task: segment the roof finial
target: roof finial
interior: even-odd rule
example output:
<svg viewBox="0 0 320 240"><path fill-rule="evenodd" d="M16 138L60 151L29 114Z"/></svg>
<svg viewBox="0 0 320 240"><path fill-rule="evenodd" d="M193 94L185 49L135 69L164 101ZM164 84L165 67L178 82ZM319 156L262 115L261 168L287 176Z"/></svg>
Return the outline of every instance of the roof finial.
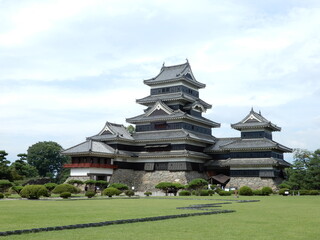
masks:
<svg viewBox="0 0 320 240"><path fill-rule="evenodd" d="M162 67L166 66L165 65L165 62L164 61Z"/></svg>
<svg viewBox="0 0 320 240"><path fill-rule="evenodd" d="M259 115L261 115L261 110L259 110Z"/></svg>
<svg viewBox="0 0 320 240"><path fill-rule="evenodd" d="M253 107L253 105L250 112L253 113L254 112Z"/></svg>
<svg viewBox="0 0 320 240"><path fill-rule="evenodd" d="M189 63L188 60L188 58L186 58L186 62Z"/></svg>

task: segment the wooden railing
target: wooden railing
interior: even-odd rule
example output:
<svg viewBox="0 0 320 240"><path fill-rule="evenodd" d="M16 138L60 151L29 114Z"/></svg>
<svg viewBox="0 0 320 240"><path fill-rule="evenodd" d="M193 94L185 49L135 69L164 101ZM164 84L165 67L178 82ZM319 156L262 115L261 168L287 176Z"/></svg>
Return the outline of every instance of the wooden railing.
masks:
<svg viewBox="0 0 320 240"><path fill-rule="evenodd" d="M106 164L90 163L72 163L70 164L64 164L63 167L66 168L109 168L113 169L118 167L116 165Z"/></svg>

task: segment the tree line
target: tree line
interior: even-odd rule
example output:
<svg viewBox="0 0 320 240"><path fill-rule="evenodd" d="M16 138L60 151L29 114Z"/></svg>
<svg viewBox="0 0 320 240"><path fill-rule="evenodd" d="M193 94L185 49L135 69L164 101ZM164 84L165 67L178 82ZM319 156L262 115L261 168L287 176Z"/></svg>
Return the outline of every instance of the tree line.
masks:
<svg viewBox="0 0 320 240"><path fill-rule="evenodd" d="M34 144L28 148L27 153L22 153L17 155L17 160L11 163L6 157L9 154L4 150L0 150L0 179L6 179L10 181L24 180L32 178L42 177L46 177L57 183L62 182L67 178L69 174L69 170L63 168L63 164L70 162L69 157L62 155L61 152L63 149L58 143L51 141L45 141Z"/></svg>
<svg viewBox="0 0 320 240"><path fill-rule="evenodd" d="M288 188L292 190L298 190L302 189L309 190L320 190L320 149L314 151L314 152L302 149L294 149L294 159L293 163L291 167L286 169L287 176L287 180L286 180L281 184L281 188L282 187Z"/></svg>

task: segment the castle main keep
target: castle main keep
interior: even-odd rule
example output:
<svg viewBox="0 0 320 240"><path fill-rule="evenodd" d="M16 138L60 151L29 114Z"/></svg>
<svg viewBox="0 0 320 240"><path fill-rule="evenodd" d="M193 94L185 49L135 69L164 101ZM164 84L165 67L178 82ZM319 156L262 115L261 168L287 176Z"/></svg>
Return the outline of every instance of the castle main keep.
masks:
<svg viewBox="0 0 320 240"><path fill-rule="evenodd" d="M71 156L71 163L64 166L71 169L70 178L86 180L91 179L125 183L139 191L151 191L157 183L164 181L185 184L191 180L200 177L206 179L213 184L220 184L227 187L240 187L245 185L255 189L265 186L276 187L285 177L284 169L291 165L284 160L284 153L293 151L271 139L273 132L282 130L253 109L240 121L230 126L239 132L239 137L233 138L217 138L212 135L212 129L220 127L220 124L204 117L203 114L213 106L200 98L199 91L207 85L198 82L192 72L189 62L183 64L171 66L162 66L159 74L153 78L143 81L150 89L150 95L135 101L145 107L144 112L140 115L126 119L127 122L135 126L135 131L130 133L123 125L107 122L98 134L87 138L84 142L65 150L63 154Z"/></svg>

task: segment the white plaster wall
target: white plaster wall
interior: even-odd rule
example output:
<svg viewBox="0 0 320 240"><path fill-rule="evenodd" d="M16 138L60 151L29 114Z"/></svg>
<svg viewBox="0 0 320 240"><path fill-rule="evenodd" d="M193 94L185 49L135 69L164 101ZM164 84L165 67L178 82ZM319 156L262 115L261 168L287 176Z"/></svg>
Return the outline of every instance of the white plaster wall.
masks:
<svg viewBox="0 0 320 240"><path fill-rule="evenodd" d="M70 174L71 178L73 176L86 176L91 173L94 174L105 174L112 175L113 173L113 169L101 168L71 168Z"/></svg>

